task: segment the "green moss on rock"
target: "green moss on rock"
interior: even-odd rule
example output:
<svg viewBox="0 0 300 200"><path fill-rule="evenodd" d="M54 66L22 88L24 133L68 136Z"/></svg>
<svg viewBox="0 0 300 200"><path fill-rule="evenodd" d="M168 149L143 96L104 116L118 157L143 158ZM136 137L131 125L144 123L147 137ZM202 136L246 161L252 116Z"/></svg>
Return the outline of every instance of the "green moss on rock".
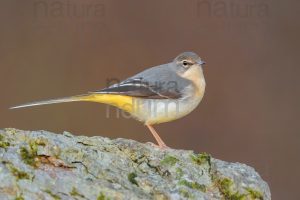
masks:
<svg viewBox="0 0 300 200"><path fill-rule="evenodd" d="M192 154L191 157L192 161L197 164L200 165L207 163L208 163L210 167L211 163L211 156L208 154L204 152L205 153L196 154L198 155Z"/></svg>
<svg viewBox="0 0 300 200"><path fill-rule="evenodd" d="M34 167L37 167L39 163L37 151L38 151L38 146L40 145L44 146L45 144L40 142L40 140L32 140L30 141L29 142L29 148L23 147L20 148L20 154L22 159L25 163Z"/></svg>
<svg viewBox="0 0 300 200"><path fill-rule="evenodd" d="M258 191L251 188L246 188L247 191L249 196L250 196L252 200L258 200L256 199L260 200L263 200L264 199L262 193Z"/></svg>
<svg viewBox="0 0 300 200"><path fill-rule="evenodd" d="M102 192L98 195L97 200L111 200L109 198L105 196L103 192Z"/></svg>
<svg viewBox="0 0 300 200"><path fill-rule="evenodd" d="M245 200L246 198L246 194L240 194L237 190L236 192L232 190L233 185L233 181L228 178L225 178L217 180L217 185L221 194L224 196L225 200Z"/></svg>
<svg viewBox="0 0 300 200"><path fill-rule="evenodd" d="M196 182L190 182L186 180L182 180L177 184L182 185L183 185L192 189L194 189L198 190L202 192L206 192L206 186L198 183Z"/></svg>
<svg viewBox="0 0 300 200"><path fill-rule="evenodd" d="M22 171L19 169L15 167L10 163L7 163L6 165L7 167L10 171L17 179L17 180L24 179L28 179L30 178L29 174L25 173L27 172Z"/></svg>
<svg viewBox="0 0 300 200"><path fill-rule="evenodd" d="M167 155L161 162L162 165L168 165L172 166L176 164L176 162L180 161L175 157L170 155Z"/></svg>
<svg viewBox="0 0 300 200"><path fill-rule="evenodd" d="M43 138L38 138L34 141L31 142L35 144L32 145L36 145L37 147L37 145L42 146L46 146L47 142L47 140Z"/></svg>
<svg viewBox="0 0 300 200"><path fill-rule="evenodd" d="M182 177L184 173L182 169L178 167L177 169L176 167L176 178L181 178Z"/></svg>
<svg viewBox="0 0 300 200"><path fill-rule="evenodd" d="M189 192L186 190L182 188L179 190L180 195L188 199L192 199L192 197L190 193L191 192Z"/></svg>
<svg viewBox="0 0 300 200"><path fill-rule="evenodd" d="M4 129L6 133L13 134L13 135L17 133L19 131L17 129L11 128L6 128Z"/></svg>
<svg viewBox="0 0 300 200"><path fill-rule="evenodd" d="M23 196L21 195L19 196L18 196L13 200L25 200Z"/></svg>
<svg viewBox="0 0 300 200"><path fill-rule="evenodd" d="M5 149L10 146L10 143L6 141L5 140L4 136L2 135L0 135L0 148L5 148Z"/></svg>
<svg viewBox="0 0 300 200"><path fill-rule="evenodd" d="M55 200L61 200L61 197L53 193L48 189L43 191L47 193Z"/></svg>
<svg viewBox="0 0 300 200"><path fill-rule="evenodd" d="M71 196L76 196L80 197L85 198L84 195L80 194L76 188L74 187L73 187L71 192L70 193Z"/></svg>
<svg viewBox="0 0 300 200"><path fill-rule="evenodd" d="M138 182L134 179L137 177L136 173L132 172L133 173L128 174L128 180L133 184L137 185L138 187Z"/></svg>
<svg viewBox="0 0 300 200"><path fill-rule="evenodd" d="M221 194L223 195L225 200L249 200L247 199L256 200L262 200L264 199L262 193L254 189L247 187L249 188L245 188L246 192L245 193L241 193L233 190L233 186L234 184L232 180L228 178L223 178L221 179L215 179L217 186Z"/></svg>
<svg viewBox="0 0 300 200"><path fill-rule="evenodd" d="M4 148L5 149L10 146L10 143L8 142L0 141L0 148Z"/></svg>
<svg viewBox="0 0 300 200"><path fill-rule="evenodd" d="M28 149L25 147L21 147L20 150L20 154L22 159L26 164L36 167L37 165L37 159L36 161L37 152L36 152L32 149Z"/></svg>

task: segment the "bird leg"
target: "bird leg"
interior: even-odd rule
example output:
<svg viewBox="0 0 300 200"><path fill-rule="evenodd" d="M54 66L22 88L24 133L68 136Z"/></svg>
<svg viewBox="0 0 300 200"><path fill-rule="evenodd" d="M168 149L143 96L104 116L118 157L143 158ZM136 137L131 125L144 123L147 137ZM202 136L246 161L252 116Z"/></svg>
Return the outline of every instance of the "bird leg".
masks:
<svg viewBox="0 0 300 200"><path fill-rule="evenodd" d="M147 125L146 123L146 125L149 129L152 134L156 140L158 144L159 147L163 149L163 148L167 148L167 146L163 141L155 130L151 125Z"/></svg>

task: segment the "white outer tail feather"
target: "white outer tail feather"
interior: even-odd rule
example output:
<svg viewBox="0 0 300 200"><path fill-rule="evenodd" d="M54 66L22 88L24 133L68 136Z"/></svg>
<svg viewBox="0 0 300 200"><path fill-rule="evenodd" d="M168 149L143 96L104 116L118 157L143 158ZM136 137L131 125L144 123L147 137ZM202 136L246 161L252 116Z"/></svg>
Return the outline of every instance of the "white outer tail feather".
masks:
<svg viewBox="0 0 300 200"><path fill-rule="evenodd" d="M74 98L77 96L72 96L74 97L69 97L54 99L46 100L42 101L38 101L24 104L12 107L9 109L15 109L28 107L44 105L51 104L62 103L69 102L80 101L80 98Z"/></svg>

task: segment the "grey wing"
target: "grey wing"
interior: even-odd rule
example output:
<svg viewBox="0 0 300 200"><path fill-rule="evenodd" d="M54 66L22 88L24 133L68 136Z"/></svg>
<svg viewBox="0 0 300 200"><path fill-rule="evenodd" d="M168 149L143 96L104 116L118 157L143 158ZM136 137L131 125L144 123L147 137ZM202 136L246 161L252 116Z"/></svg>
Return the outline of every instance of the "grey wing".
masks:
<svg viewBox="0 0 300 200"><path fill-rule="evenodd" d="M163 66L154 67L144 71L140 73L117 84L115 84L109 87L92 93L101 93L118 94L136 97L156 99L177 99L182 97L182 90L187 84L188 86L188 81L184 79L179 76L172 70L167 67L169 66L161 65Z"/></svg>

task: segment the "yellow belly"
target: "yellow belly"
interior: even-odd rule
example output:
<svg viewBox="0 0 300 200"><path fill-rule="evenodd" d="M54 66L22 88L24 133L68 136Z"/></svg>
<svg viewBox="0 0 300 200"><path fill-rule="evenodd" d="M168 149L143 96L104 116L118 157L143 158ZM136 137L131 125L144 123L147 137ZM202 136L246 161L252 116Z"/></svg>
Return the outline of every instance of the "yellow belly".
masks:
<svg viewBox="0 0 300 200"><path fill-rule="evenodd" d="M81 101L85 101L101 103L107 104L116 107L125 111L129 113L136 119L140 121L150 125L162 123L172 121L182 117L186 115L192 111L197 106L201 99L197 98L198 99L193 99L186 101L181 100L153 99L146 99L134 97L120 95L110 94L90 94L92 95L82 96L77 98Z"/></svg>
<svg viewBox="0 0 300 200"><path fill-rule="evenodd" d="M178 118L174 116L174 113L170 112L169 115L166 115L160 111L164 108L159 108L160 103L157 103L157 100L145 99L134 97L120 95L110 94L92 94L90 95L77 97L80 101L84 101L102 103L117 107L118 108L123 110L129 113L136 119L145 123L150 124L156 124L171 121ZM154 109L157 105L158 109Z"/></svg>

